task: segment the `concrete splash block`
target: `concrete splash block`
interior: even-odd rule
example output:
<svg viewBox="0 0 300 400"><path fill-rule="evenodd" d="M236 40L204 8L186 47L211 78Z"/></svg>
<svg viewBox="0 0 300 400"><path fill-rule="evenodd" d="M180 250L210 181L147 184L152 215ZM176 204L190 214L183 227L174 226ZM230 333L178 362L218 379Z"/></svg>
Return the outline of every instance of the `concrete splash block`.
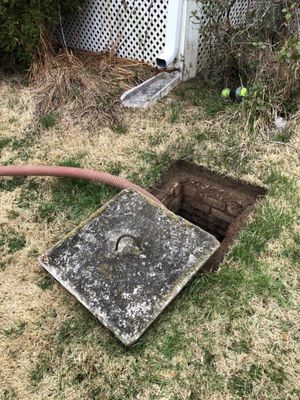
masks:
<svg viewBox="0 0 300 400"><path fill-rule="evenodd" d="M124 190L42 256L39 260L40 264L126 345L131 345L136 342L146 329L181 290L192 277L218 248L220 243L213 236L134 191Z"/></svg>

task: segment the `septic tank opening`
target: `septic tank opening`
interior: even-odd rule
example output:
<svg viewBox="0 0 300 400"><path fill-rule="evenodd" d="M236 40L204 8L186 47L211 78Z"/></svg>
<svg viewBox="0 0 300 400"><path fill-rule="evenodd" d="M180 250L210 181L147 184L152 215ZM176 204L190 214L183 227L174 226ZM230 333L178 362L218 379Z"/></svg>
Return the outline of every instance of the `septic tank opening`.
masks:
<svg viewBox="0 0 300 400"><path fill-rule="evenodd" d="M252 212L257 201L266 195L266 189L256 186L225 176L220 175L203 167L179 161L168 170L164 175L161 181L157 184L153 190L153 194L161 200L170 210L215 236L221 243L220 248L204 266L204 271L216 271L219 265L232 245L234 240L246 224L248 215Z"/></svg>

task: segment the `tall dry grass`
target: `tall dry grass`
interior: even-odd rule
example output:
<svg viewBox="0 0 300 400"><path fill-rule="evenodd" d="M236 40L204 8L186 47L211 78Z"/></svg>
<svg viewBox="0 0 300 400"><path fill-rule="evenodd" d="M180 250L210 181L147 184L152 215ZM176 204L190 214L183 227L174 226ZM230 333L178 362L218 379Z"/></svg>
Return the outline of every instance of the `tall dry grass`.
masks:
<svg viewBox="0 0 300 400"><path fill-rule="evenodd" d="M61 117L65 116L74 123L85 120L90 125L95 126L120 123L123 114L120 104L120 97L121 93L147 79L155 74L154 68L139 61L119 58L112 53L99 53L76 50L72 51L65 48L56 53L48 46L42 54L33 63L30 70L30 80L32 84L31 88L35 104L35 113L37 122L43 116L49 113L58 113Z"/></svg>

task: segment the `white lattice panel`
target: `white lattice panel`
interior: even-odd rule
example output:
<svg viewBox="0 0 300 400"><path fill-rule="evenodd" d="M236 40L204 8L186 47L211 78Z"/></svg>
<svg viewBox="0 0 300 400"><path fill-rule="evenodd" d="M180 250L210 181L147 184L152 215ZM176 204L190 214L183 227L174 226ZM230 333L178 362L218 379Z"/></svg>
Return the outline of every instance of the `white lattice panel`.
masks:
<svg viewBox="0 0 300 400"><path fill-rule="evenodd" d="M219 21L225 21L227 18L231 26L236 27L244 23L249 18L253 19L254 14L258 18L266 7L265 7L269 0L236 0L232 1L230 9L228 9L227 13L223 13L223 14ZM213 55L213 52L216 47L214 33L205 31L205 26L209 23L207 14L203 11L203 7L199 2L199 11L198 15L199 21L199 41L198 54L197 67L198 71L203 70ZM206 1L207 5L207 0L203 0L202 4Z"/></svg>
<svg viewBox="0 0 300 400"><path fill-rule="evenodd" d="M199 3L198 6L197 20L193 22L199 24L199 43L198 48L197 69L198 71L202 70L208 62L210 58L210 51L212 46L213 38L211 33L206 31L206 26L209 22L208 18L205 11L202 3Z"/></svg>
<svg viewBox="0 0 300 400"><path fill-rule="evenodd" d="M145 61L154 65L157 57L163 50L165 42L165 37L168 0L86 0L80 13L72 16L65 22L63 28L66 42L69 47L93 51L108 51L116 48L118 56Z"/></svg>
<svg viewBox="0 0 300 400"><path fill-rule="evenodd" d="M229 16L229 20L232 26L238 26L243 23L249 18L253 18L254 14L258 19L261 14L264 8L264 4L270 0L236 0L230 11Z"/></svg>

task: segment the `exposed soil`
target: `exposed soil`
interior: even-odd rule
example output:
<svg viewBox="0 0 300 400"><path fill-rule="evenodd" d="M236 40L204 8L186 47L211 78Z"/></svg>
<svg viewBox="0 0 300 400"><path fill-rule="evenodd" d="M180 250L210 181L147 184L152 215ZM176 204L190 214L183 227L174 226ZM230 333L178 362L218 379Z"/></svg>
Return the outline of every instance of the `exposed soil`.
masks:
<svg viewBox="0 0 300 400"><path fill-rule="evenodd" d="M267 189L256 186L225 176L215 173L203 167L194 165L183 161L179 161L168 170L152 191L169 209L212 234L222 243L218 250L204 266L202 271L217 271L219 266L223 259L230 249L234 241L247 223L248 217L253 210L256 204L261 198L265 196Z"/></svg>

